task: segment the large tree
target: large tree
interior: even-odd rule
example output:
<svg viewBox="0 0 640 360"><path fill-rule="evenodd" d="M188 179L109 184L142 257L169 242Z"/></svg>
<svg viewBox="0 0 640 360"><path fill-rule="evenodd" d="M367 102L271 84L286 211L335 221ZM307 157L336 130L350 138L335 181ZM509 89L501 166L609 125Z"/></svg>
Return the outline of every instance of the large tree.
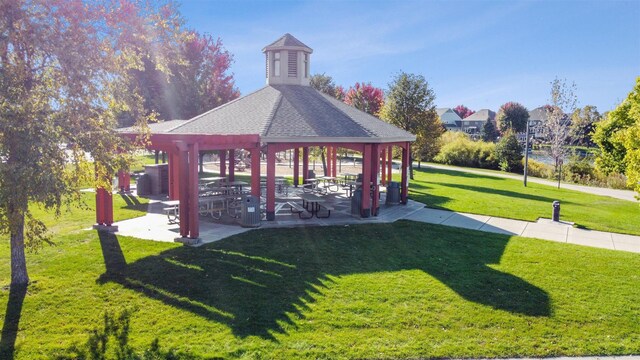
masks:
<svg viewBox="0 0 640 360"><path fill-rule="evenodd" d="M640 102L640 78L638 78L634 90L629 94L627 98L612 111L607 114L606 118L596 124L592 139L599 148L600 153L596 160L596 165L599 170L605 174L616 173L625 173L627 168L627 148L625 145L625 134L628 129L633 126L640 111L640 105L636 105Z"/></svg>
<svg viewBox="0 0 640 360"><path fill-rule="evenodd" d="M437 153L438 141L443 131L435 109L435 94L423 76L401 72L390 81L385 104L380 113L380 117L392 124L417 136L417 140L413 147L412 157L422 158L426 154ZM413 159L410 163L410 175L413 180Z"/></svg>
<svg viewBox="0 0 640 360"><path fill-rule="evenodd" d="M569 130L572 143L583 146L595 146L591 138L593 132L595 128L595 124L600 121L602 117L595 106L587 105L582 108L576 109L571 116L571 122Z"/></svg>
<svg viewBox="0 0 640 360"><path fill-rule="evenodd" d="M129 92L126 86L131 69L140 66L145 57L161 53L163 48L157 33L172 26L172 19L162 16L170 9L162 5L128 1L110 2L106 1L94 2L39 0L0 1L0 159L0 229L10 235L12 285L25 285L29 282L24 248L36 248L48 240L44 224L33 217L28 209L31 202L59 212L62 205L79 198L79 184L91 178L86 170L95 168L99 179L110 178L114 171L124 165L123 159L115 155L125 146L115 132L115 113L127 110L143 126L145 119L140 94ZM148 51L152 33L154 37L154 52ZM89 166L86 154L91 154L94 164Z"/></svg>
<svg viewBox="0 0 640 360"><path fill-rule="evenodd" d="M372 115L377 117L384 103L384 93L382 89L374 87L371 83L361 83L356 82L354 86L349 88L344 98L344 102Z"/></svg>
<svg viewBox="0 0 640 360"><path fill-rule="evenodd" d="M129 89L138 89L144 100L144 108L147 114L156 114L159 120L188 119L239 97L239 92L235 85L233 74L228 73L233 59L231 54L224 48L220 38L215 39L210 35L202 35L194 31L187 31L176 34L175 42L169 42L164 46L173 54L163 66L158 65L156 58L144 57L142 67L131 70ZM121 126L132 126L132 118L125 112L119 116Z"/></svg>
<svg viewBox="0 0 640 360"><path fill-rule="evenodd" d="M516 102L507 102L501 106L496 117L497 126L501 133L507 133L510 129L517 133L523 133L526 129L527 122L529 119L529 114L527 109L522 105Z"/></svg>
<svg viewBox="0 0 640 360"><path fill-rule="evenodd" d="M577 98L575 94L576 87L574 83L567 84L566 80L561 80L557 78L551 82L551 94L550 104L545 108L547 115L542 125L543 135L548 145L549 154L554 161L556 170L558 175L558 187L560 187L561 172L560 170L563 159L567 156L570 137L570 121L567 115L575 111L577 103Z"/></svg>
<svg viewBox="0 0 640 360"><path fill-rule="evenodd" d="M593 136L594 142L599 146L601 153L596 160L596 164L599 170L607 174L614 172L624 173L627 177L628 185L640 192L640 77L638 77L634 88L623 102L612 111L608 113L606 119L596 124L596 129Z"/></svg>
<svg viewBox="0 0 640 360"><path fill-rule="evenodd" d="M323 73L324 74L315 74L311 76L310 81L310 86L315 89L339 100L343 101L345 97L345 92L342 86L336 85L332 77Z"/></svg>
<svg viewBox="0 0 640 360"><path fill-rule="evenodd" d="M475 113L476 112L463 105L457 105L453 110L459 117L463 119Z"/></svg>

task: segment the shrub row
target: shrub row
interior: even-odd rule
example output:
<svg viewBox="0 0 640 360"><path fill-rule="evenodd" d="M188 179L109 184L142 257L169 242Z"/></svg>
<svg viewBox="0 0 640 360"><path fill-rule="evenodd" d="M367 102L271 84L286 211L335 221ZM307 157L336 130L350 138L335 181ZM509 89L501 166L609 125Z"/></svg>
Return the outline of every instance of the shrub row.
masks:
<svg viewBox="0 0 640 360"><path fill-rule="evenodd" d="M478 141L472 141L466 134L459 132L447 131L441 138L443 144L438 155L435 156L434 161L439 163L458 166L484 168L489 169L498 169L498 162L495 155L496 144L490 142Z"/></svg>

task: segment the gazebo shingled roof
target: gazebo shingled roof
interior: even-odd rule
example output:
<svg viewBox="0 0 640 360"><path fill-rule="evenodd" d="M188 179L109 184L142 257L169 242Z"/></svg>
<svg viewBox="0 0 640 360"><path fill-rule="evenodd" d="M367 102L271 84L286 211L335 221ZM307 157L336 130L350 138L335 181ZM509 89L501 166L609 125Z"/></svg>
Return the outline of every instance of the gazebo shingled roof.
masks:
<svg viewBox="0 0 640 360"><path fill-rule="evenodd" d="M369 143L414 141L416 136L307 86L293 85L271 85L191 119L187 121L177 120L150 125L151 133L207 135L233 135L258 134L262 142L303 142L310 139L315 143L330 142Z"/></svg>

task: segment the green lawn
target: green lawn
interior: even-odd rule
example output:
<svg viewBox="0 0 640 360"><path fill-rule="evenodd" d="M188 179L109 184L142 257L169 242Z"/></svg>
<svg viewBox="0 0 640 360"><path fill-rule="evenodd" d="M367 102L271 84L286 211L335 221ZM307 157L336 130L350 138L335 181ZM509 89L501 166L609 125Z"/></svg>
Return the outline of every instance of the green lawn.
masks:
<svg viewBox="0 0 640 360"><path fill-rule="evenodd" d="M415 180L410 183L409 194L412 199L425 203L428 207L456 211L533 221L540 217L551 218L552 203L555 199L561 201L561 220L575 222L577 226L597 230L640 235L640 203L594 195L532 183L525 188L520 180L500 178L489 175L482 175L450 170L415 168Z"/></svg>
<svg viewBox="0 0 640 360"><path fill-rule="evenodd" d="M385 225L284 229L261 229L198 248L78 231L94 222L92 210L81 214L64 214L58 221L56 245L27 256L32 283L23 299L14 293L9 304L9 246L0 247L0 293L0 313L15 321L3 323L2 347L7 344L19 318L19 331L15 341L17 359L49 358L55 355L72 356L74 347L83 347L93 330L102 328L104 312L117 314L127 309L131 314L127 342L138 352L148 347L156 338L163 349L172 348L190 358L368 358L485 357L636 354L640 352L640 255L410 222ZM123 199L115 197L116 219L135 215Z"/></svg>

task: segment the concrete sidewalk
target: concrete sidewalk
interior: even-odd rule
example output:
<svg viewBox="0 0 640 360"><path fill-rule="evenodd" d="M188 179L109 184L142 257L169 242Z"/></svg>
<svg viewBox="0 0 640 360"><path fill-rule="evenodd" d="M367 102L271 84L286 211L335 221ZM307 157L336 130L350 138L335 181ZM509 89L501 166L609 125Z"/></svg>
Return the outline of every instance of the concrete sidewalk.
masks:
<svg viewBox="0 0 640 360"><path fill-rule="evenodd" d="M536 222L532 222L472 214L433 209L423 208L409 215L405 219L422 222L469 229L508 235L515 235L559 242L602 248L640 253L640 236L635 236L574 228L571 223L559 222L554 222L549 219L540 219Z"/></svg>

